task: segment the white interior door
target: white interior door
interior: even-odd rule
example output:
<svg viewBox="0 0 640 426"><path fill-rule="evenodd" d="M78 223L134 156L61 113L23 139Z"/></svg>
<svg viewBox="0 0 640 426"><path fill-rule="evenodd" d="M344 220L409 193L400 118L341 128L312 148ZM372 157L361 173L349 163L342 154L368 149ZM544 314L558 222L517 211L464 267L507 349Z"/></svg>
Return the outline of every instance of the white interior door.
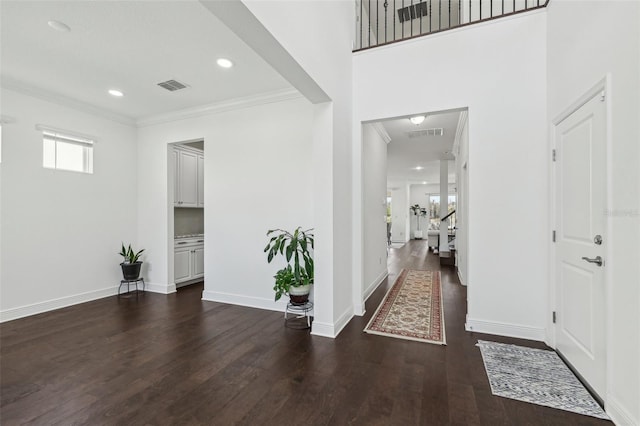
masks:
<svg viewBox="0 0 640 426"><path fill-rule="evenodd" d="M556 348L572 365L595 392L604 398L605 392L605 368L606 364L604 250L607 240L605 233L606 135L606 108L603 94L598 94L557 125L555 129L556 157L556 256L555 260L556 282Z"/></svg>

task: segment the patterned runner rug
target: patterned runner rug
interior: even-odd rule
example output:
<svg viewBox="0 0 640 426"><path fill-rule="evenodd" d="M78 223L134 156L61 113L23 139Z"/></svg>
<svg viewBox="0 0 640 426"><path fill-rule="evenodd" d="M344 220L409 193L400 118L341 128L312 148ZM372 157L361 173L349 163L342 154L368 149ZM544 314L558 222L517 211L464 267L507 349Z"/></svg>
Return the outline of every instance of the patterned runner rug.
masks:
<svg viewBox="0 0 640 426"><path fill-rule="evenodd" d="M384 298L364 330L367 333L444 345L445 339L443 304L439 271L402 270L395 282Z"/></svg>
<svg viewBox="0 0 640 426"><path fill-rule="evenodd" d="M491 389L494 395L586 415L603 419L609 418L603 410L560 358L554 351L529 348L480 340L477 344L480 348Z"/></svg>

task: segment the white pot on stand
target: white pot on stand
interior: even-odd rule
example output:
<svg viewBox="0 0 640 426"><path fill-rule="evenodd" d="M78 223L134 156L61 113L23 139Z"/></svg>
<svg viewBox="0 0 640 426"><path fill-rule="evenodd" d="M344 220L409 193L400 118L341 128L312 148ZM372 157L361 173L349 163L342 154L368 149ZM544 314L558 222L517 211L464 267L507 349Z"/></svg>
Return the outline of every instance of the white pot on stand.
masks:
<svg viewBox="0 0 640 426"><path fill-rule="evenodd" d="M423 231L421 230L415 230L414 233L414 239L422 239L423 237Z"/></svg>

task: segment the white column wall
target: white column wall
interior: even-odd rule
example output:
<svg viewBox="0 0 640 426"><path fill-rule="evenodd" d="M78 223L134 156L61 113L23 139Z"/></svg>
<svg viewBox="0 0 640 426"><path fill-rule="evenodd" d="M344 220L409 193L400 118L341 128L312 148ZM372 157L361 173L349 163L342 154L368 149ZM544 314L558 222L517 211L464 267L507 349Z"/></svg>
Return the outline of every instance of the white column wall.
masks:
<svg viewBox="0 0 640 426"><path fill-rule="evenodd" d="M386 179L387 167L387 144L373 127L366 123L363 127L363 236L362 240L363 250L363 291L360 295L361 306L357 307L359 299L355 299L356 313L364 313L364 302L387 275L387 239L386 206L387 183Z"/></svg>
<svg viewBox="0 0 640 426"><path fill-rule="evenodd" d="M468 328L472 330L544 340L547 306L545 283L548 276L547 242L548 238L548 167L546 107L546 15L543 11L506 18L354 54L354 113L356 122L408 115L420 111L435 111L469 107L469 157L475 166L469 169L469 249L469 279L474 285L469 288ZM399 90L398 81L388 77L396 72L398 64L402 64L403 81L410 82L410 90ZM495 221L496 205L511 213ZM505 240L494 236L509 235Z"/></svg>
<svg viewBox="0 0 640 426"><path fill-rule="evenodd" d="M327 112L324 108L316 124L330 126L331 138L322 144L314 144L314 169L323 169L323 175L330 177L330 185L321 187L327 194L314 193L314 222L326 221L326 231L331 227L332 236L318 234L318 245L323 240L331 246L317 253L316 262L318 268L326 268L327 276L318 271L315 294L325 291L325 296L333 298L329 307L318 301L316 313L331 319L315 319L311 333L334 338L353 316L354 295L361 294L362 273L360 268L353 268L354 256L358 257L357 265L362 263L361 251L353 252L353 241L361 242L361 220L357 225L352 222L352 215L360 215L361 211L353 212L354 207L360 208L361 188L352 190L352 175L361 173L361 163L351 164L355 148L352 144L352 43L354 39L354 4L349 1L331 1L313 0L301 2L291 1L266 1L244 0L244 4L331 99L331 120L323 115ZM333 200L330 206L323 202L329 197ZM360 158L361 143L358 143L358 150ZM316 131L325 132L316 125ZM321 309L327 309L326 316ZM329 31L326 23L331 23Z"/></svg>
<svg viewBox="0 0 640 426"><path fill-rule="evenodd" d="M611 90L607 95L611 106L609 127L611 144L608 151L608 181L609 205L606 215L610 229L606 262L608 294L607 307L608 359L606 408L617 424L640 425L640 273L638 266L640 255L640 173L639 168L640 142L640 3L633 1L572 1L552 0L548 8L548 122L552 120L601 80L608 76Z"/></svg>

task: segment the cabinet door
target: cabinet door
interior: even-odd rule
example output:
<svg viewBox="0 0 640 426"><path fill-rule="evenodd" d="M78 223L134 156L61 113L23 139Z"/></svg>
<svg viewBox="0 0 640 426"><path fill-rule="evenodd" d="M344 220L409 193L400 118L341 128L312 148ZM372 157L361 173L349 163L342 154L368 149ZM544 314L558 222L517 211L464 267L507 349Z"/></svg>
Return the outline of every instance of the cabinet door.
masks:
<svg viewBox="0 0 640 426"><path fill-rule="evenodd" d="M193 262L193 278L198 278L204 276L204 247L199 247L192 250Z"/></svg>
<svg viewBox="0 0 640 426"><path fill-rule="evenodd" d="M173 182L174 202L174 206L179 206L180 195L179 194L179 152L174 149L173 152L173 160L174 164L173 177L174 177Z"/></svg>
<svg viewBox="0 0 640 426"><path fill-rule="evenodd" d="M198 202L198 207L204 207L204 155L198 155L197 170L197 174L198 178L197 180Z"/></svg>
<svg viewBox="0 0 640 426"><path fill-rule="evenodd" d="M178 283L190 280L192 278L191 271L191 248L186 248L184 249L176 249L174 253L174 282Z"/></svg>
<svg viewBox="0 0 640 426"><path fill-rule="evenodd" d="M197 170L198 160L198 155L194 153L183 151L179 151L179 181L180 207L197 207L198 201L198 193L197 186L198 174Z"/></svg>

